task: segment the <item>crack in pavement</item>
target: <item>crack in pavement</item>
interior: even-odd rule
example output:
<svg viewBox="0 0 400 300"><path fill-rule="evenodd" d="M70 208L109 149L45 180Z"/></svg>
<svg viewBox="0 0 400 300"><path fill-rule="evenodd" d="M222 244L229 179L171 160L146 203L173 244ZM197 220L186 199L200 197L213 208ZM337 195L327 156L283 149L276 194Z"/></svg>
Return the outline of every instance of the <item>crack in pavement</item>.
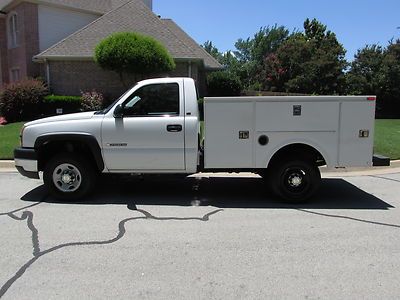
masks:
<svg viewBox="0 0 400 300"><path fill-rule="evenodd" d="M86 241L66 243L58 245L43 251L40 250L39 233L33 222L34 213L25 210L20 217L16 216L15 213L35 206L40 204L40 202L6 213L0 213L0 216L7 216L15 220L20 221L27 220L27 225L32 234L33 257L22 266L0 289L0 298L2 298L5 294L18 279L21 278L28 268L34 264L37 260L45 255L67 247L103 245L108 245L114 243L123 238L126 232L125 224L129 222L136 220L175 221L197 221L208 222L211 216L223 211L223 209L215 210L206 214L202 217L157 217L144 210L136 209L136 211L144 215L143 217L137 217L127 218L119 222L118 227L118 234L113 238L107 240L97 241Z"/></svg>
<svg viewBox="0 0 400 300"><path fill-rule="evenodd" d="M389 181L397 182L400 183L400 180L389 178L383 176L371 175L369 177L381 179Z"/></svg>
<svg viewBox="0 0 400 300"><path fill-rule="evenodd" d="M295 210L310 214L326 217L334 218L345 219L359 222L376 225L385 226L389 227L400 228L400 225L387 223L378 222L361 219L350 217L346 216L329 214L321 213L316 212L303 209L297 209Z"/></svg>
<svg viewBox="0 0 400 300"><path fill-rule="evenodd" d="M31 208L38 205L42 203L43 202L38 202L33 204L17 209L13 210L13 211L2 213L0 213L0 216L2 216L16 213L17 212L30 208Z"/></svg>
<svg viewBox="0 0 400 300"><path fill-rule="evenodd" d="M13 219L19 221L27 220L27 225L32 234L32 236L33 256L37 256L40 252L39 238L38 231L34 224L33 223L33 213L29 211L24 211L21 216L21 217L16 216L14 213L9 213L8 216Z"/></svg>

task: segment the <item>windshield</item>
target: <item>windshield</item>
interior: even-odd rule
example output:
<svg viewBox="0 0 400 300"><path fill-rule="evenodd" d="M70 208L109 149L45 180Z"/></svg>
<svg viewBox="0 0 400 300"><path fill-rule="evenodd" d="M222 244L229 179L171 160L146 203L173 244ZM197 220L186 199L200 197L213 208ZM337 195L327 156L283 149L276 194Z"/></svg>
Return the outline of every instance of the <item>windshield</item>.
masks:
<svg viewBox="0 0 400 300"><path fill-rule="evenodd" d="M118 101L127 95L132 89L134 87L138 84L137 83L130 88L116 100L106 108L102 110L96 112L95 114L98 115L105 114L109 112L115 105Z"/></svg>

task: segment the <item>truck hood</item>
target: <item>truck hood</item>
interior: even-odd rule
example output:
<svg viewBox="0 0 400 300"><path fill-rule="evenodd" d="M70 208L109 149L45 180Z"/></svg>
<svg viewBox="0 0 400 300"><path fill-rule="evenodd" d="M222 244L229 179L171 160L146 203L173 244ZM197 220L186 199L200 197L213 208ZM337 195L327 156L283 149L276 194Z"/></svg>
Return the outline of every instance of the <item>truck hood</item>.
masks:
<svg viewBox="0 0 400 300"><path fill-rule="evenodd" d="M62 115L58 116L50 117L37 120L26 123L25 126L37 125L40 124L52 122L66 121L75 120L80 120L89 119L93 117L95 113L96 112L81 112L83 113L78 113Z"/></svg>

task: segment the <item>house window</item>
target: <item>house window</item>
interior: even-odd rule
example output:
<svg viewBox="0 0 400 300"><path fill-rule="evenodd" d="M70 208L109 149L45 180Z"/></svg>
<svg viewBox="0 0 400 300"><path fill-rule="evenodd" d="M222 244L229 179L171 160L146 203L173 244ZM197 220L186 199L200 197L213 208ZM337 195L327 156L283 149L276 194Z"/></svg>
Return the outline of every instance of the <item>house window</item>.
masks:
<svg viewBox="0 0 400 300"><path fill-rule="evenodd" d="M11 75L10 73L11 82L16 82L20 80L20 69L16 68L14 68L10 70Z"/></svg>
<svg viewBox="0 0 400 300"><path fill-rule="evenodd" d="M14 48L18 46L18 22L17 15L16 13L12 13L9 18L8 21L8 32L9 46L10 48Z"/></svg>

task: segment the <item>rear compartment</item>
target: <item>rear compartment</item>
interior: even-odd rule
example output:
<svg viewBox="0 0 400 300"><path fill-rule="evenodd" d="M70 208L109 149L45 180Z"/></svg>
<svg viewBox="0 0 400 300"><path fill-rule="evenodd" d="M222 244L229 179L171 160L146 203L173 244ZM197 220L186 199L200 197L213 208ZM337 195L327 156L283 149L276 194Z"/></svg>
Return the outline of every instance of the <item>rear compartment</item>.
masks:
<svg viewBox="0 0 400 300"><path fill-rule="evenodd" d="M334 96L308 97L255 97L205 98L204 104L205 122L205 169L258 169L267 167L270 159L280 149L291 144L303 144L311 146L321 153L329 167L367 167L372 166L374 128L375 101L370 101L371 97L363 96L340 97Z"/></svg>

